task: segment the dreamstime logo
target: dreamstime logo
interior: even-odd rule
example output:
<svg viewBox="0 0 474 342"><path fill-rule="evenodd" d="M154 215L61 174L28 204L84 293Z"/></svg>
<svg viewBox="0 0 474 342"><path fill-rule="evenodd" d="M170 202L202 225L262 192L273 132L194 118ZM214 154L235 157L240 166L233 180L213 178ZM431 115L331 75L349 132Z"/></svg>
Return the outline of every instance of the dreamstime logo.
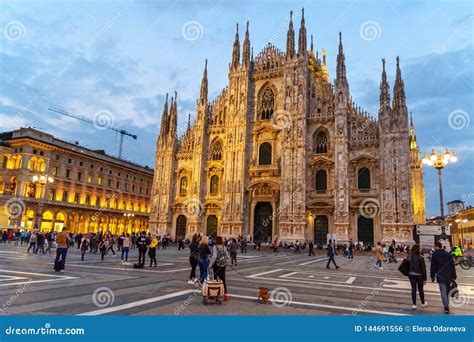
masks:
<svg viewBox="0 0 474 342"><path fill-rule="evenodd" d="M26 29L22 22L16 21L9 21L4 28L4 34L7 40L14 41L22 39L25 35L26 33Z"/></svg>
<svg viewBox="0 0 474 342"><path fill-rule="evenodd" d="M469 295L462 291L458 291L458 288L454 288L449 291L448 296L450 299L450 304L452 307L459 308L469 304L470 300Z"/></svg>
<svg viewBox="0 0 474 342"><path fill-rule="evenodd" d="M182 35L184 39L190 41L194 41L201 38L203 36L204 32L203 26L197 21L189 21L185 23L184 23L182 27Z"/></svg>
<svg viewBox="0 0 474 342"><path fill-rule="evenodd" d="M278 287L274 289L273 289L270 294L270 298L272 305L273 305L280 308L291 304L292 302L292 294L290 290L288 288L284 287Z"/></svg>
<svg viewBox="0 0 474 342"><path fill-rule="evenodd" d="M379 211L380 204L378 200L371 198L365 198L361 203L359 207L360 214L364 217L367 218L373 218L378 215Z"/></svg>
<svg viewBox="0 0 474 342"><path fill-rule="evenodd" d="M448 116L448 123L451 128L455 130L461 130L468 127L470 123L470 119L469 115L466 111L458 109L459 110L452 111Z"/></svg>
<svg viewBox="0 0 474 342"><path fill-rule="evenodd" d="M107 129L112 127L114 123L114 119L113 115L110 111L106 110L100 110L94 114L93 121L93 123L96 129L103 130Z"/></svg>
<svg viewBox="0 0 474 342"><path fill-rule="evenodd" d="M4 213L9 216L10 216L10 219L17 219L21 217L26 208L26 206L22 199L15 197L6 201L4 205Z"/></svg>
<svg viewBox="0 0 474 342"><path fill-rule="evenodd" d="M93 292L92 299L95 306L102 308L112 305L114 303L115 297L114 293L110 288L106 287L99 287Z"/></svg>
<svg viewBox="0 0 474 342"><path fill-rule="evenodd" d="M184 212L188 215L194 217L200 216L202 214L203 210L203 206L202 202L195 198L189 198L184 205Z"/></svg>
<svg viewBox="0 0 474 342"><path fill-rule="evenodd" d="M362 39L369 41L375 40L381 37L382 31L380 26L378 22L374 21L365 21L367 22L362 23L359 30L360 35Z"/></svg>
<svg viewBox="0 0 474 342"><path fill-rule="evenodd" d="M271 124L273 128L280 130L286 129L290 129L291 127L292 122L291 117L288 112L281 110L277 110L274 114L271 119Z"/></svg>

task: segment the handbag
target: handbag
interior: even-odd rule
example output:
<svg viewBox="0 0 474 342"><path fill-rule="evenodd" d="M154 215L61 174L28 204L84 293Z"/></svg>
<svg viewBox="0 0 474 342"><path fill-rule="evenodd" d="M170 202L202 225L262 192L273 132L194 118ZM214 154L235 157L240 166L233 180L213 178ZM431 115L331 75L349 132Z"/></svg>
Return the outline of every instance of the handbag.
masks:
<svg viewBox="0 0 474 342"><path fill-rule="evenodd" d="M398 269L403 275L408 276L410 271L410 264L409 259L408 261L406 257L401 263Z"/></svg>

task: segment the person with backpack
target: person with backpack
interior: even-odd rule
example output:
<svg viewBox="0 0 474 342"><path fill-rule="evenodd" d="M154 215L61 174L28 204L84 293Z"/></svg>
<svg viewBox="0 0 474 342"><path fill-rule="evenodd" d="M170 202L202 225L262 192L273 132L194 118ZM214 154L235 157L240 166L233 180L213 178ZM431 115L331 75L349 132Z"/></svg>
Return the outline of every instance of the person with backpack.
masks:
<svg viewBox="0 0 474 342"><path fill-rule="evenodd" d="M214 279L218 279L222 281L224 286L224 301L228 301L227 286L225 276L226 267L228 263L229 255L226 249L223 244L223 239L221 236L217 236L214 241L214 244L212 248L211 260L209 264L209 268L213 267Z"/></svg>
<svg viewBox="0 0 474 342"><path fill-rule="evenodd" d="M411 285L412 307L413 310L416 310L416 297L417 287L419 294L420 298L422 307L426 307L427 303L425 300L424 289L424 285L426 285L427 275L425 261L420 252L420 246L415 244L412 248L411 254L406 258L410 265L408 276Z"/></svg>
<svg viewBox="0 0 474 342"><path fill-rule="evenodd" d="M314 248L314 244L312 240L310 240L308 244L308 256L315 256Z"/></svg>
<svg viewBox="0 0 474 342"><path fill-rule="evenodd" d="M200 279L199 277L200 284L203 284L208 274L209 261L208 258L211 253L211 251L208 244L208 237L204 235L201 240L198 250L199 256L198 260L198 264L200 269Z"/></svg>
<svg viewBox="0 0 474 342"><path fill-rule="evenodd" d="M376 257L377 260L375 265L373 266L378 269L383 269L382 264L383 259L384 261L384 255L381 242L377 242L377 246L374 251L374 253Z"/></svg>
<svg viewBox="0 0 474 342"><path fill-rule="evenodd" d="M63 227L62 231L61 232L57 234L56 239L57 246L56 253L56 257L54 263L54 270L57 272L64 270L65 268L66 257L69 245L69 243L71 239L68 233L67 228L68 227Z"/></svg>
<svg viewBox="0 0 474 342"><path fill-rule="evenodd" d="M139 253L138 260L138 266L139 268L143 268L145 263L145 257L147 249L147 243L146 232L142 231L140 236L136 239L136 245L138 249Z"/></svg>
<svg viewBox="0 0 474 342"><path fill-rule="evenodd" d="M197 281L196 274L196 269L198 262L199 254L198 249L199 247L198 238L197 234L194 234L191 242L189 245L190 254L189 259L191 267L191 272L189 277L188 284L193 284Z"/></svg>
<svg viewBox="0 0 474 342"><path fill-rule="evenodd" d="M452 255L443 249L442 245L439 241L435 243L434 248L435 250L432 255L430 273L430 277L433 283L435 281L435 277L438 283L441 297L444 308L444 314L450 314L449 304L449 300L452 282L457 278L456 270L454 264Z"/></svg>

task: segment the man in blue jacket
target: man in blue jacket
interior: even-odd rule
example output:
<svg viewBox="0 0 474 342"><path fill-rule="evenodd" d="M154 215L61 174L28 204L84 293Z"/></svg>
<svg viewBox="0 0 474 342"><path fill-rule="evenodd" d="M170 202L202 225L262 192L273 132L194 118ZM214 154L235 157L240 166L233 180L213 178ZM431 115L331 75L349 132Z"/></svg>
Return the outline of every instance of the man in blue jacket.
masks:
<svg viewBox="0 0 474 342"><path fill-rule="evenodd" d="M445 314L450 314L449 305L449 295L451 282L456 279L456 272L452 257L453 256L442 248L442 245L439 241L435 243L434 248L435 250L432 255L430 273L431 280L434 282L436 276L436 279L439 285L440 292Z"/></svg>

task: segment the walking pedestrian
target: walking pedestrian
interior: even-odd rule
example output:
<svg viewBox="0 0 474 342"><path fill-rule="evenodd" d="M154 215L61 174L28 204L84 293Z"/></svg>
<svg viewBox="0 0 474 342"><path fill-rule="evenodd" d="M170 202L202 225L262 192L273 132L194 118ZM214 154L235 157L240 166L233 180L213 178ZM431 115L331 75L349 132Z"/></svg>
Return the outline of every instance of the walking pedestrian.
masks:
<svg viewBox="0 0 474 342"><path fill-rule="evenodd" d="M37 232L33 231L30 236L30 241L29 246L27 250L27 253L29 253L30 249L33 248L33 253L36 253L37 239Z"/></svg>
<svg viewBox="0 0 474 342"><path fill-rule="evenodd" d="M315 256L314 248L314 244L313 241L309 241L308 246L309 251L308 254L310 256Z"/></svg>
<svg viewBox="0 0 474 342"><path fill-rule="evenodd" d="M225 273L229 257L227 250L223 245L223 239L221 236L217 236L215 240L214 239L214 244L212 249L211 260L208 268L212 267L214 275L214 279L219 279L223 282L224 288L224 301L228 301L227 287Z"/></svg>
<svg viewBox="0 0 474 342"><path fill-rule="evenodd" d="M413 310L416 310L416 297L417 287L419 294L420 298L422 307L426 307L427 303L425 300L424 289L424 285L426 285L427 275L425 261L420 252L420 245L413 245L410 256L406 258L409 261L410 265L409 273L408 277L411 285L411 292L413 307L412 305Z"/></svg>
<svg viewBox="0 0 474 342"><path fill-rule="evenodd" d="M377 246L374 250L374 254L375 254L377 260L376 261L375 268L379 269L383 269L382 264L383 259L384 261L384 256L382 248L381 242L377 242Z"/></svg>
<svg viewBox="0 0 474 342"><path fill-rule="evenodd" d="M442 245L439 241L434 244L434 251L432 255L430 271L430 277L433 283L436 279L437 280L444 309L445 314L450 314L449 304L450 290L452 281L457 279L456 271L453 260L452 255L443 249Z"/></svg>
<svg viewBox="0 0 474 342"><path fill-rule="evenodd" d="M101 260L104 261L104 258L106 254L107 250L107 241L104 237L99 243L99 245L98 247L101 254Z"/></svg>
<svg viewBox="0 0 474 342"><path fill-rule="evenodd" d="M338 267L335 261L335 254L336 254L334 245L333 244L331 239L330 238L327 248L327 252L328 260L326 268L329 269L330 269L330 263L332 262L336 268L337 269L339 269L339 265Z"/></svg>
<svg viewBox="0 0 474 342"><path fill-rule="evenodd" d="M115 242L115 239L113 235L111 234L107 234L107 243L108 245L106 253L107 255L110 250L115 258L116 254L113 247Z"/></svg>
<svg viewBox="0 0 474 342"><path fill-rule="evenodd" d="M191 272L189 277L188 284L193 284L197 281L196 274L196 269L198 262L199 254L198 250L199 246L198 239L198 235L194 234L192 238L192 240L189 246L190 252L190 254L189 259L191 267Z"/></svg>
<svg viewBox="0 0 474 342"><path fill-rule="evenodd" d="M71 239L68 233L67 227L63 227L62 231L56 235L56 241L57 246L56 253L56 257L54 263L54 270L58 272L64 270L65 268L66 257L69 244L69 243Z"/></svg>
<svg viewBox="0 0 474 342"><path fill-rule="evenodd" d="M82 236L81 246L80 244L81 257L81 261L84 261L84 256L89 247L90 241L89 236L88 234L84 234L83 238Z"/></svg>
<svg viewBox="0 0 474 342"><path fill-rule="evenodd" d="M355 244L353 242L351 238L348 249L348 257L349 259L353 259L353 253L355 248Z"/></svg>
<svg viewBox="0 0 474 342"><path fill-rule="evenodd" d="M136 244L139 252L138 261L138 266L143 269L145 262L145 257L147 249L147 243L146 232L142 231L140 236L136 239Z"/></svg>
<svg viewBox="0 0 474 342"><path fill-rule="evenodd" d="M198 260L198 264L200 269L200 276L199 280L201 284L203 284L205 279L206 279L208 272L209 261L208 258L211 253L211 251L208 244L208 237L204 236L201 240L198 250L199 256Z"/></svg>
<svg viewBox="0 0 474 342"><path fill-rule="evenodd" d="M242 253L247 253L247 240L244 238L243 238L240 243L241 254Z"/></svg>
<svg viewBox="0 0 474 342"><path fill-rule="evenodd" d="M149 267L151 268L154 262L154 267L157 267L156 252L156 248L158 244L158 240L156 236L152 236L149 246L148 254L150 258L150 265Z"/></svg>
<svg viewBox="0 0 474 342"><path fill-rule="evenodd" d="M229 244L229 249L231 260L231 264L237 266L237 252L238 248L236 239L234 238L232 238L230 243Z"/></svg>
<svg viewBox="0 0 474 342"><path fill-rule="evenodd" d="M122 247L121 250L121 263L123 263L127 264L128 260L128 256L131 242L130 239L130 235L129 233L125 233L127 234L121 236L119 239L121 242ZM125 260L124 258L125 256Z"/></svg>
<svg viewBox="0 0 474 342"><path fill-rule="evenodd" d="M40 249L43 255L44 254L45 254L44 246L45 242L45 238L43 233L41 231L37 236L37 246L35 254L36 252L37 254Z"/></svg>

